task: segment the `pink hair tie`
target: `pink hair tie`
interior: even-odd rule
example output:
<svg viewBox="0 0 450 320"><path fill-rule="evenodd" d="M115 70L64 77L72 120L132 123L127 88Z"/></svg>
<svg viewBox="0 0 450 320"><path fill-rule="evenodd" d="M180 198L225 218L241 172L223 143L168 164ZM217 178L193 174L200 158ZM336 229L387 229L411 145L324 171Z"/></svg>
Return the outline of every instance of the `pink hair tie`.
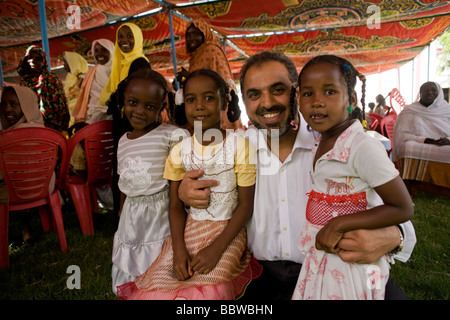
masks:
<svg viewBox="0 0 450 320"><path fill-rule="evenodd" d="M293 119L290 123L291 127L292 126L294 130L297 130L298 128L298 123L297 125Z"/></svg>

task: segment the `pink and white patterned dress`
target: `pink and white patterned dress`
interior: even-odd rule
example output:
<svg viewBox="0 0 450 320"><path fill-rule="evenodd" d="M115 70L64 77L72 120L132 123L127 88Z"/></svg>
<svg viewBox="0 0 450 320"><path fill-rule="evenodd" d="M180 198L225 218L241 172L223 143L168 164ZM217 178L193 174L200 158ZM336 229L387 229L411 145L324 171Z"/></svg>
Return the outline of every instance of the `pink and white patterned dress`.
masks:
<svg viewBox="0 0 450 320"><path fill-rule="evenodd" d="M316 163L314 170L311 166L312 189L310 193L306 211L306 221L300 237L299 249L306 254L292 300L327 300L384 299L385 286L389 276L389 260L387 256L381 258L373 264L346 263L336 254L327 253L322 250L317 250L315 246L316 235L323 226L331 219L336 216L351 214L383 204L382 200L373 189L394 179L399 174L394 165L389 159L385 149L381 143L367 135L359 121L355 121L352 125L339 136L332 150L322 156ZM312 149L313 155L317 151L318 139Z"/></svg>

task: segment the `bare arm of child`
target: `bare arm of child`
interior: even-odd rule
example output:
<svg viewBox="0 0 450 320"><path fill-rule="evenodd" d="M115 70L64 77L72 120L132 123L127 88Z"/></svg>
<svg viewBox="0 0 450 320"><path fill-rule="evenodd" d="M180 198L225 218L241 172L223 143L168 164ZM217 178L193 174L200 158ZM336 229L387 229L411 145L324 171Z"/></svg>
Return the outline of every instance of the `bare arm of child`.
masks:
<svg viewBox="0 0 450 320"><path fill-rule="evenodd" d="M414 210L412 200L401 178L398 176L389 182L378 187L374 188L377 193L382 199L385 204L364 211L349 215L339 216L332 219L319 231L316 237L316 248L331 253L337 253L339 250L337 246L343 235L346 232L359 229L377 229L400 224L411 219L413 216Z"/></svg>
<svg viewBox="0 0 450 320"><path fill-rule="evenodd" d="M184 232L186 221L186 212L183 204L178 197L178 188L181 181L170 181L169 199L169 218L173 252L174 256L173 261L173 266L174 272L178 280L182 281L192 277L191 258L187 250L184 238Z"/></svg>
<svg viewBox="0 0 450 320"><path fill-rule="evenodd" d="M248 221L253 213L254 189L254 185L246 187L238 186L238 199L239 203L232 216L228 224L220 235L208 246L199 251L192 261L192 270L201 274L206 274L212 271L221 258L223 253L231 242L242 229Z"/></svg>

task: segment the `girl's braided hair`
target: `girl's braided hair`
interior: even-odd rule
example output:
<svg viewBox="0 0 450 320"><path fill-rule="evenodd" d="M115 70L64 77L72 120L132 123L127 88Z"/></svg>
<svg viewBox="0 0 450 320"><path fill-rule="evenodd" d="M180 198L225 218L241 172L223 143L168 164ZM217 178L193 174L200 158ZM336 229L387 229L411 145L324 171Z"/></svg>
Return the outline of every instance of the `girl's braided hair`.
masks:
<svg viewBox="0 0 450 320"><path fill-rule="evenodd" d="M229 88L229 84L216 72L208 69L199 69L189 74L184 82L184 89L186 86L186 84L189 80L199 76L206 76L212 79L216 84L218 88L220 97L224 101L226 106L228 100L228 108L227 115L230 122L236 122L240 117L241 111L239 105L239 99L234 90ZM187 121L185 111L185 106L183 101L182 105L176 105L174 114L175 122L178 126L182 126L186 125ZM230 99L228 98L228 94L230 94Z"/></svg>
<svg viewBox="0 0 450 320"><path fill-rule="evenodd" d="M330 63L336 65L341 71L343 75L347 85L348 95L348 106L356 104L356 100L353 104L351 97L354 92L358 77L362 83L362 89L361 87L362 94L361 98L362 112L351 112L351 118L357 118L362 121L366 120L365 119L365 99L366 81L366 77L361 73L347 60L337 56L333 55L321 55L315 57L308 61L301 71L298 78L298 83L300 87L301 83L301 79L303 72L313 65L321 63ZM354 109L357 109L356 105L353 105Z"/></svg>
<svg viewBox="0 0 450 320"><path fill-rule="evenodd" d="M126 78L120 82L115 93L117 96L117 102L119 106L124 106L124 96L126 89L131 81L135 79L149 80L154 82L160 86L163 90L162 101L164 101L169 92L170 92L168 86L166 79L159 73L151 69L145 68L146 69L141 69L131 74ZM169 104L171 103L171 99L169 97Z"/></svg>

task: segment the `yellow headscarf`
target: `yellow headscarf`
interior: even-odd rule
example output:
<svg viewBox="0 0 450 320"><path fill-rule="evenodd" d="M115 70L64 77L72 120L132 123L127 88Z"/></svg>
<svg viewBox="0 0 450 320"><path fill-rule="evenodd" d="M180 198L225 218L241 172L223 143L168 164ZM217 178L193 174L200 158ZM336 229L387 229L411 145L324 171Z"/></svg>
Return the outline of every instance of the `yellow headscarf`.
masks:
<svg viewBox="0 0 450 320"><path fill-rule="evenodd" d="M143 53L143 35L141 29L136 25L132 23L124 23L117 29L115 46L113 59L111 73L107 83L101 93L99 102L101 106L106 104L111 94L116 91L118 84L127 77L131 65L133 61L139 58L143 58L148 61L147 57ZM124 26L128 26L132 31L134 39L134 46L131 52L125 54L119 47L117 39L119 30Z"/></svg>
<svg viewBox="0 0 450 320"><path fill-rule="evenodd" d="M68 90L78 85L78 80L79 80L78 76L81 74L86 74L88 70L88 64L86 60L82 56L75 52L65 51L64 53L64 57L66 61L70 68L70 72L67 74L66 79L64 85L66 96L69 94Z"/></svg>

